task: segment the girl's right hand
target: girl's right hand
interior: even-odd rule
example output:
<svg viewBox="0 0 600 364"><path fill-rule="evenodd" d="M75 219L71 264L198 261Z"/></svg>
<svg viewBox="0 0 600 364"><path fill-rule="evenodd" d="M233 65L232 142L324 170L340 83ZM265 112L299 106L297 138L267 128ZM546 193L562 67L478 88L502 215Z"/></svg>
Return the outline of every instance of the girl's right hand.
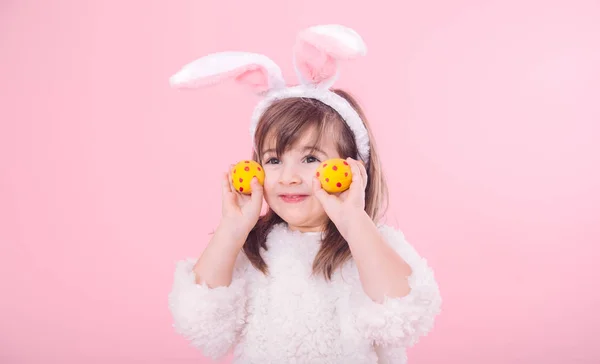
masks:
<svg viewBox="0 0 600 364"><path fill-rule="evenodd" d="M222 189L222 219L221 223L222 227L232 232L235 238L245 240L247 236L254 227L259 219L263 200L263 188L255 176L252 180L251 185L252 191L251 195L245 195L235 190L232 184L231 173L231 167L230 171L223 174Z"/></svg>

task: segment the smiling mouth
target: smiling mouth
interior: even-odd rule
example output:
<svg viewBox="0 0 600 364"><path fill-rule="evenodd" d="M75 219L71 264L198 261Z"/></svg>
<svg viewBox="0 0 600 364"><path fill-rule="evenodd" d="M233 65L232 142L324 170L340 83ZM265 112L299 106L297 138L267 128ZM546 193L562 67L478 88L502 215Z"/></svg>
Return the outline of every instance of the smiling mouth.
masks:
<svg viewBox="0 0 600 364"><path fill-rule="evenodd" d="M297 195L293 195L289 194L291 195L281 195L279 196L284 202L289 203L296 203L304 201L304 200L310 196L306 195L301 195L295 194Z"/></svg>

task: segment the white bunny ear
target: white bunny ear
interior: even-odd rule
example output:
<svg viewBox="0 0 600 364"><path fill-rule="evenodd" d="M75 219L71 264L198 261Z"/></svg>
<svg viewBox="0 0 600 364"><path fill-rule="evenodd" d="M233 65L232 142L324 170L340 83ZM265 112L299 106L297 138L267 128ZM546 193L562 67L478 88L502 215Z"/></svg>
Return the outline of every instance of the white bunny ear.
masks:
<svg viewBox="0 0 600 364"><path fill-rule="evenodd" d="M347 27L340 25L333 24L331 25L322 25L311 27L303 31L298 35L296 44L294 48L294 66L300 82L306 85L310 84L317 85L328 88L331 87L337 78L339 65L337 64L341 60L349 60L357 57L366 55L366 46L359 34Z"/></svg>
<svg viewBox="0 0 600 364"><path fill-rule="evenodd" d="M262 93L274 89L285 87L285 84L280 67L269 58L261 54L242 52L221 52L207 55L192 62L186 65L174 75L170 79L171 86L177 88L197 88L209 86L224 82L230 80L249 86L257 93Z"/></svg>

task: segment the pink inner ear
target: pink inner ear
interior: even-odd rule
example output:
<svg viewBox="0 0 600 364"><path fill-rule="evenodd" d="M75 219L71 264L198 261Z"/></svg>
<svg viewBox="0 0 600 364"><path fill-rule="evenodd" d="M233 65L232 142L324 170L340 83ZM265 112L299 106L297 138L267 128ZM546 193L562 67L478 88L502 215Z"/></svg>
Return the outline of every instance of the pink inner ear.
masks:
<svg viewBox="0 0 600 364"><path fill-rule="evenodd" d="M235 77L235 81L244 84L248 85L258 92L263 92L269 90L269 80L267 72L261 67L256 65L252 65L238 71L235 73L240 73Z"/></svg>
<svg viewBox="0 0 600 364"><path fill-rule="evenodd" d="M308 43L304 42L298 42L295 49L296 67L304 79L313 83L319 83L329 79L335 75L337 67L335 59Z"/></svg>

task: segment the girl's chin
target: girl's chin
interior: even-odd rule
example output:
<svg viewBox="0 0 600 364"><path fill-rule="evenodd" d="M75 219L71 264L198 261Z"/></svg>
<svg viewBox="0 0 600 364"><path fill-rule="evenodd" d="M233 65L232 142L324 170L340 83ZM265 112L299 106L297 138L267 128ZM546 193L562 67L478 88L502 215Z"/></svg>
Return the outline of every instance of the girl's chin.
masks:
<svg viewBox="0 0 600 364"><path fill-rule="evenodd" d="M313 218L306 214L300 214L288 213L282 212L284 213L278 214L288 225L292 226L296 226L309 228L317 230L324 225L327 221L326 216L317 219Z"/></svg>

